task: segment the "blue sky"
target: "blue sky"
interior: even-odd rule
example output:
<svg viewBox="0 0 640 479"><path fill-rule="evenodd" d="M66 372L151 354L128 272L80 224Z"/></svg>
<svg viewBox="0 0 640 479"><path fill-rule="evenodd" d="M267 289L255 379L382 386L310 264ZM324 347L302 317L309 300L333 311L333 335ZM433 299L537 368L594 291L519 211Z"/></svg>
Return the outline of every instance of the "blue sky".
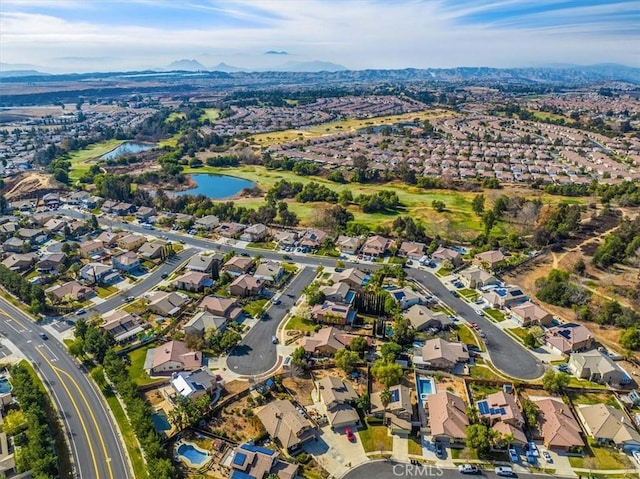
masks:
<svg viewBox="0 0 640 479"><path fill-rule="evenodd" d="M209 67L221 62L243 67L264 68L288 61L322 60L338 63L354 69L380 68L476 66L534 66L561 63L589 64L611 62L640 66L640 0L228 0L0 0L0 59L3 63L36 65L48 71L92 71L137 69L165 66L176 59L195 59ZM268 50L285 51L290 55L264 55Z"/></svg>

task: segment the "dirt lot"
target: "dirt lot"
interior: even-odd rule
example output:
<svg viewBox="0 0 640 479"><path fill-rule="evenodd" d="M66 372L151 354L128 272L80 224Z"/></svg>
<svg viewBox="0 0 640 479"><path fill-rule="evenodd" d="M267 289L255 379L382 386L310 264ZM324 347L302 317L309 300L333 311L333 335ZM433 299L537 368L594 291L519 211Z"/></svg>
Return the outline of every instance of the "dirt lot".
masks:
<svg viewBox="0 0 640 479"><path fill-rule="evenodd" d="M209 423L208 428L213 432L220 435L225 436L237 442L245 442L256 438L261 432L263 428L257 416L253 415L253 410L256 404L250 403L251 396L247 396L222 409L219 415Z"/></svg>
<svg viewBox="0 0 640 479"><path fill-rule="evenodd" d="M313 402L311 394L315 387L314 382L310 375L306 375L306 377L287 377L283 379L283 386L287 388L298 403L304 406L308 406L313 405Z"/></svg>
<svg viewBox="0 0 640 479"><path fill-rule="evenodd" d="M461 379L455 378L444 377L436 382L436 388L438 392L443 391L450 391L465 399L467 398L467 394L466 389L464 383Z"/></svg>
<svg viewBox="0 0 640 479"><path fill-rule="evenodd" d="M7 201L12 201L22 199L35 197L40 193L60 190L65 186L54 180L51 175L40 173L31 172L18 175L10 179L6 180L5 193L4 195Z"/></svg>

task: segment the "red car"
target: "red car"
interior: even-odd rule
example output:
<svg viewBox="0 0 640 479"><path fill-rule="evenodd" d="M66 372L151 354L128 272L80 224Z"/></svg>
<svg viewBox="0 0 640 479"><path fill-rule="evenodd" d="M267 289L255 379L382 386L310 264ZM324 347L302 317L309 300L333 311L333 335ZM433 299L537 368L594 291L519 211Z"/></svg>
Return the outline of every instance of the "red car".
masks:
<svg viewBox="0 0 640 479"><path fill-rule="evenodd" d="M474 329L478 329L478 324L474 322L472 323L471 324Z"/></svg>
<svg viewBox="0 0 640 479"><path fill-rule="evenodd" d="M347 437L350 442L355 442L355 436L350 428L346 428L345 431Z"/></svg>

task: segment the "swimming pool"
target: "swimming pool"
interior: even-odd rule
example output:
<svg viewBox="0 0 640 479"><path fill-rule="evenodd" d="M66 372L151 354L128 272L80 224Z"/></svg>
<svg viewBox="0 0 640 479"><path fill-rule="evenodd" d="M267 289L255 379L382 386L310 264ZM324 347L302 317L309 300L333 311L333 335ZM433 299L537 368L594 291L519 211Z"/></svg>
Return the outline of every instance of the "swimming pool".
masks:
<svg viewBox="0 0 640 479"><path fill-rule="evenodd" d="M432 394L436 392L435 382L433 378L429 377L417 376L416 379L417 390L421 400L427 400L428 395Z"/></svg>
<svg viewBox="0 0 640 479"><path fill-rule="evenodd" d="M194 444L185 442L179 445L176 451L178 455L186 464L190 466L201 467L210 457L208 453L200 448Z"/></svg>
<svg viewBox="0 0 640 479"><path fill-rule="evenodd" d="M11 392L12 387L8 379L4 377L0 378L0 394L5 394Z"/></svg>
<svg viewBox="0 0 640 479"><path fill-rule="evenodd" d="M154 427L158 433L163 433L171 429L171 426L169 422L165 412L161 410L151 415L151 417Z"/></svg>

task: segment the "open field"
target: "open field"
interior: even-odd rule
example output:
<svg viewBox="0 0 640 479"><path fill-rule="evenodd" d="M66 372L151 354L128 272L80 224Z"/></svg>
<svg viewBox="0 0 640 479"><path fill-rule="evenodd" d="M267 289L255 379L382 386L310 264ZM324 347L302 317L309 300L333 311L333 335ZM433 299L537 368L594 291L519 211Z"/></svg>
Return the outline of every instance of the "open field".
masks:
<svg viewBox="0 0 640 479"><path fill-rule="evenodd" d="M88 171L91 165L91 161L111 151L124 142L124 140L110 140L104 142L96 143L84 149L73 152L69 155L69 160L71 163L71 169L69 176L71 180L76 181Z"/></svg>
<svg viewBox="0 0 640 479"><path fill-rule="evenodd" d="M216 120L220 117L220 110L216 108L206 108L205 110L204 108L204 113L200 118L201 121L207 119L211 121L212 122Z"/></svg>
<svg viewBox="0 0 640 479"><path fill-rule="evenodd" d="M456 115L453 112L445 110L423 110L425 111L414 112L398 115L385 116L362 119L350 119L306 127L299 129L294 129L258 134L249 137L249 140L260 146L268 146L281 143L285 143L301 139L309 139L339 133L349 132L373 126L390 125L405 121L411 121L415 120L422 121L430 119Z"/></svg>

